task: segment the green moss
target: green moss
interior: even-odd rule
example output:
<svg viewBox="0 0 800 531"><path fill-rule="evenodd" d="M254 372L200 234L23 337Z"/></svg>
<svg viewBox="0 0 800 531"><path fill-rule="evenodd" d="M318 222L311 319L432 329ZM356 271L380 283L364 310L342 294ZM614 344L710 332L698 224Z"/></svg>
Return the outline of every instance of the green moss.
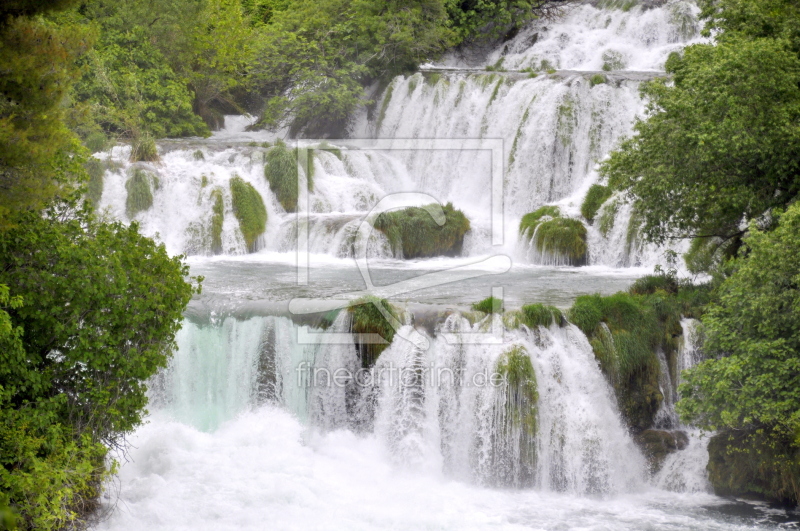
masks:
<svg viewBox="0 0 800 531"><path fill-rule="evenodd" d="M318 149L321 151L325 151L330 153L337 157L341 162L343 159L343 154L341 150L332 146L326 142L322 142Z"/></svg>
<svg viewBox="0 0 800 531"><path fill-rule="evenodd" d="M127 198L126 199L126 213L129 218L133 218L137 213L148 210L153 205L153 188L157 188L157 179L151 174L143 170L136 168L133 173L126 183Z"/></svg>
<svg viewBox="0 0 800 531"><path fill-rule="evenodd" d="M597 184L593 184L589 189L580 209L582 215L589 223L593 223L595 217L599 209L612 194L612 190L607 186Z"/></svg>
<svg viewBox="0 0 800 531"><path fill-rule="evenodd" d="M238 176L233 176L230 181L230 186L232 197L233 212L239 223L240 229L243 235L249 252L255 251L255 244L258 238L265 230L267 218L267 212L262 199L260 195L251 184L246 182Z"/></svg>
<svg viewBox="0 0 800 531"><path fill-rule="evenodd" d="M482 312L487 314L492 313L502 313L504 305L503 304L503 300L491 296L481 301L471 305L472 309L476 311Z"/></svg>
<svg viewBox="0 0 800 531"><path fill-rule="evenodd" d="M555 68L549 60L545 59L543 59L540 63L539 67L538 68L539 71L544 71L548 73L553 73L556 71Z"/></svg>
<svg viewBox="0 0 800 531"><path fill-rule="evenodd" d="M571 95L567 94L563 99L557 110L557 135L563 147L567 147L573 142L573 136L577 123L577 116L575 106L575 102Z"/></svg>
<svg viewBox="0 0 800 531"><path fill-rule="evenodd" d="M521 312L521 321L530 328L534 328L540 326L548 327L554 324L562 326L567 322L561 310L552 306L540 304L530 304L522 307Z"/></svg>
<svg viewBox="0 0 800 531"><path fill-rule="evenodd" d="M145 134L138 137L133 140L130 158L130 162L156 162L160 160L158 153L157 146L153 137L149 135Z"/></svg>
<svg viewBox="0 0 800 531"><path fill-rule="evenodd" d="M222 245L222 232L224 220L224 208L223 193L220 188L215 188L211 193L211 198L213 202L211 222L211 252L214 254L221 254L223 250Z"/></svg>
<svg viewBox="0 0 800 531"><path fill-rule="evenodd" d="M548 221L541 222L535 234L534 243L540 253L564 258L571 265L583 265L586 261L587 246L586 241L587 232L585 226L579 220L571 218L555 218Z"/></svg>
<svg viewBox="0 0 800 531"><path fill-rule="evenodd" d="M436 72L432 73L429 73L424 76L426 83L433 87L439 82L441 78L441 74Z"/></svg>
<svg viewBox="0 0 800 531"><path fill-rule="evenodd" d="M606 237L613 227L615 222L619 206L619 203L616 199L611 202L603 206L599 218L598 227L601 234Z"/></svg>
<svg viewBox="0 0 800 531"><path fill-rule="evenodd" d="M419 77L415 74L409 78L408 89L408 96L411 96L412 94L416 89L418 85Z"/></svg>
<svg viewBox="0 0 800 531"><path fill-rule="evenodd" d="M519 125L513 141L509 156L508 166L511 167L515 161L516 154L521 137L523 132L523 128L527 121L529 117L530 108L535 100L535 95L531 102L524 112Z"/></svg>
<svg viewBox="0 0 800 531"><path fill-rule="evenodd" d="M400 312L385 299L369 296L352 302L348 308L351 315L351 334L376 334L384 339L387 343L376 343L368 341L360 337L356 337L356 348L361 359L362 367L371 367L386 348L392 343L395 333L395 329L391 322L386 319L376 305L381 305L396 321L400 322Z"/></svg>
<svg viewBox="0 0 800 531"><path fill-rule="evenodd" d="M626 66L623 55L619 52L611 50L608 50L602 54L603 65L602 68L605 71L610 71L623 70Z"/></svg>
<svg viewBox="0 0 800 531"><path fill-rule="evenodd" d="M387 89L382 102L380 110L378 119L376 125L376 130L379 131L382 123L385 118L386 112L392 97L394 88L394 83L392 83Z"/></svg>
<svg viewBox="0 0 800 531"><path fill-rule="evenodd" d="M86 199L95 206L99 204L102 194L104 185L105 165L103 162L95 158L91 158L86 162L85 167L90 178L87 186Z"/></svg>
<svg viewBox="0 0 800 531"><path fill-rule="evenodd" d="M101 152L106 150L109 144L109 140L107 136L102 132L94 132L88 135L84 142L87 148L93 153Z"/></svg>
<svg viewBox="0 0 800 531"><path fill-rule="evenodd" d="M377 218L374 226L386 236L396 254L400 254L407 259L437 256L460 256L462 248L464 235L470 230L470 222L462 212L454 208L453 204L449 203L442 208L445 216L445 223L440 227L426 209L418 207L411 207L398 211L382 213ZM426 208L434 207L438 205L430 205Z"/></svg>
<svg viewBox="0 0 800 531"><path fill-rule="evenodd" d="M500 58L494 65L486 66L485 70L488 71L492 71L505 72L506 70L507 69L503 68L504 58Z"/></svg>
<svg viewBox="0 0 800 531"><path fill-rule="evenodd" d="M678 282L675 277L667 275L647 275L636 280L633 285L629 288L629 292L634 295L650 295L654 294L659 290L670 294L674 294L678 292Z"/></svg>
<svg viewBox="0 0 800 531"><path fill-rule="evenodd" d="M203 188L207 186L209 181L208 182L208 178L206 175L202 175L201 178L201 188Z"/></svg>
<svg viewBox="0 0 800 531"><path fill-rule="evenodd" d="M298 164L297 153L293 153L282 141L278 141L275 146L267 152L264 174L272 190L282 207L288 212L295 212L297 208L298 194L299 194L297 168ZM303 168L308 168L306 172L309 191L313 190L313 156L309 150L309 161L300 161Z"/></svg>
<svg viewBox="0 0 800 531"><path fill-rule="evenodd" d="M197 161L201 161L205 160L205 158L204 153L200 150L199 149L193 152L193 159Z"/></svg>
<svg viewBox="0 0 800 531"><path fill-rule="evenodd" d="M529 237L533 235L533 231L541 222L551 218L555 218L560 216L560 211L558 207L550 205L546 205L531 213L524 215L521 221L519 231L521 235L527 234Z"/></svg>
<svg viewBox="0 0 800 531"><path fill-rule="evenodd" d="M589 80L590 86L591 87L593 87L602 84L606 84L607 80L606 76L602 74L595 74L594 75L593 74Z"/></svg>
<svg viewBox="0 0 800 531"><path fill-rule="evenodd" d="M498 94L499 90L503 83L503 79L500 79L496 84L489 101L488 105L492 105L491 104L496 98Z"/></svg>
<svg viewBox="0 0 800 531"><path fill-rule="evenodd" d="M494 429L493 453L493 468L499 484L518 487L529 485L534 478L536 459L536 437L538 426L538 388L535 372L529 355L524 347L514 346L499 357L495 370L502 380L505 387L504 402L497 405L504 410L502 415L495 415L503 422Z"/></svg>

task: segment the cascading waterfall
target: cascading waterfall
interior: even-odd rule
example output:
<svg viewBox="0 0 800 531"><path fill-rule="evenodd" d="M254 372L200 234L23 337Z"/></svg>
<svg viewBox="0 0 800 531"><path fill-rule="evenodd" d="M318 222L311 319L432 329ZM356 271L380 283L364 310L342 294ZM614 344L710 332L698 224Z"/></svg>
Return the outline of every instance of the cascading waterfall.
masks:
<svg viewBox="0 0 800 531"><path fill-rule="evenodd" d="M503 139L505 246L492 246L491 228L491 158L486 150L340 150L329 144L304 143L313 150L314 188L309 197L309 245L312 253L346 257L350 253L349 242L358 220L388 193L422 190L444 203L451 202L466 213L473 225L463 251L472 256L504 252L524 261L545 264L560 263L556 258L526 252L528 242L518 241L517 228L521 216L545 204L558 204L565 216L577 217L579 205L589 186L597 181L596 164L627 134L644 107L638 92L641 81L658 77L668 54L698 39L697 9L692 2L680 1L652 9L606 10L587 5L575 6L563 20L533 25L491 54L480 68L442 67L431 67L411 76L394 78L379 98L374 113L363 113L351 130L353 137L391 139ZM223 196L222 254L243 254L247 249L233 213L228 180L236 174L254 186L265 202L268 214L267 228L254 247L265 252L291 252L296 248L297 216L282 209L263 175L264 155L274 135L242 133L243 119L230 117L229 129L207 141L163 143L161 163L128 163L130 147L119 147L99 156L109 163L100 206L119 219L130 219L125 208L125 182L136 168L158 176L152 207L133 216L147 234L158 235L173 253L211 254L210 231L215 189ZM604 206L606 221L589 226L588 263L620 267L657 264L663 250L639 244L629 207L614 197ZM376 256L391 257L387 244L377 243L372 250ZM605 81L598 83L592 76L599 73ZM521 69L540 72L535 77ZM489 71L484 68L503 60Z"/></svg>

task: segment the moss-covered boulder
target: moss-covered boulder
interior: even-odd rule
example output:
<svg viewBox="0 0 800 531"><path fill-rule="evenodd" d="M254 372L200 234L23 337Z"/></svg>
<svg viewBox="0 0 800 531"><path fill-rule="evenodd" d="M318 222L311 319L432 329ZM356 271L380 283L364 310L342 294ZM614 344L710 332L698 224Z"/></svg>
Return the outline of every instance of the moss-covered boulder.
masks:
<svg viewBox="0 0 800 531"><path fill-rule="evenodd" d="M525 238L531 239L537 251L541 254L551 256L555 261L575 266L584 265L586 261L587 249L587 234L586 227L577 219L561 217L560 210L554 206L544 206L531 213L524 215L520 224L520 234Z"/></svg>
<svg viewBox="0 0 800 531"><path fill-rule="evenodd" d="M482 312L487 314L492 313L502 313L504 308L504 304L502 299L496 298L491 296L477 303L473 303L471 307L474 311Z"/></svg>
<svg viewBox="0 0 800 531"><path fill-rule="evenodd" d="M434 207L439 205L431 205L425 208L418 207L411 207L397 211L381 213L375 220L374 227L385 235L389 241L394 253L408 259L438 256L459 256L462 251L464 235L470 230L470 223L468 219L461 211L454 208L453 204L449 203L442 208L445 216L445 223L440 226L436 222L426 208Z"/></svg>
<svg viewBox="0 0 800 531"><path fill-rule="evenodd" d="M299 193L298 182L298 162L296 150L289 149L284 142L279 140L274 147L270 148L265 157L266 164L264 168L264 174L272 191L283 208L288 212L296 212ZM308 151L308 160L300 161L307 177L308 191L313 190L313 151Z"/></svg>
<svg viewBox="0 0 800 531"><path fill-rule="evenodd" d="M685 449L689 442L688 435L682 431L673 431L649 429L643 431L635 436L634 440L638 444L647 460L651 473L655 473L659 471L668 455L676 451Z"/></svg>
<svg viewBox="0 0 800 531"><path fill-rule="evenodd" d="M581 206L581 215L590 223L592 224L601 206L606 202L613 192L608 186L595 184L590 187L584 200Z"/></svg>
<svg viewBox="0 0 800 531"><path fill-rule="evenodd" d="M363 367L367 368L373 366L380 355L393 341L395 333L395 328L379 309L378 304L387 311L391 317L399 323L401 314L399 310L392 305L385 299L370 296L352 302L348 308L351 315L351 333L356 334L356 349L358 353ZM369 339L367 334L376 334L386 342L376 342Z"/></svg>
<svg viewBox="0 0 800 531"><path fill-rule="evenodd" d="M239 222L240 229L249 252L254 252L257 239L265 230L267 218L267 212L261 196L255 188L238 176L233 176L230 181L230 187L232 198L233 213Z"/></svg>
<svg viewBox="0 0 800 531"><path fill-rule="evenodd" d="M151 173L140 168L135 168L125 185L127 193L126 204L126 213L129 218L133 218L137 213L150 209L153 203L153 191L159 188L159 182L157 177Z"/></svg>
<svg viewBox="0 0 800 531"><path fill-rule="evenodd" d="M523 346L514 346L499 357L494 371L503 379L498 396L501 400L497 407L501 409L494 414L498 425L493 430L492 458L495 482L500 485L517 487L530 486L534 477L536 462L536 440L538 412L538 390L535 372L528 351Z"/></svg>
<svg viewBox="0 0 800 531"><path fill-rule="evenodd" d="M222 232L224 220L224 202L222 189L216 187L211 193L212 206L211 227L211 250L212 254L221 254L223 250L222 245Z"/></svg>

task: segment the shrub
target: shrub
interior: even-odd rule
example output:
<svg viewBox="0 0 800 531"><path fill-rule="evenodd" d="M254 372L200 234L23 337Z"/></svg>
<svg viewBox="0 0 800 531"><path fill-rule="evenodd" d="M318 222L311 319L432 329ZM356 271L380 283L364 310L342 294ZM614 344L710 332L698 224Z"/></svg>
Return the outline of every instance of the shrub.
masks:
<svg viewBox="0 0 800 531"><path fill-rule="evenodd" d="M132 147L130 157L130 162L156 162L160 160L156 143L153 137L147 134L143 134L134 139L132 143Z"/></svg>
<svg viewBox="0 0 800 531"><path fill-rule="evenodd" d="M563 326L566 322L562 312L558 308L541 304L531 304L523 306L521 310L522 322L530 328L534 328L540 326L548 327L554 324Z"/></svg>
<svg viewBox="0 0 800 531"><path fill-rule="evenodd" d="M87 148L93 153L105 151L109 143L108 137L102 132L97 131L92 133L88 135L84 142Z"/></svg>
<svg viewBox="0 0 800 531"><path fill-rule="evenodd" d="M385 299L369 296L350 303L348 310L351 314L351 334L376 334L384 339L387 343L375 343L368 341L363 341L359 336L356 340L356 348L361 359L362 367L367 368L373 366L380 355L393 341L396 330L375 305L379 305L386 310L393 319L399 322L400 312Z"/></svg>
<svg viewBox="0 0 800 531"><path fill-rule="evenodd" d="M232 197L233 212L239 223L240 229L249 252L254 252L257 239L265 230L267 218L267 211L260 195L251 184L244 181L241 177L234 175L230 181L230 186Z"/></svg>
<svg viewBox="0 0 800 531"><path fill-rule="evenodd" d="M451 202L442 207L445 219L445 224L439 226L428 211L430 209L438 209L440 205L434 204L423 207L411 207L398 211L381 213L376 219L374 227L386 236L395 253L408 259L437 256L457 256L461 254L464 236L470 229L470 222L462 212L454 208Z"/></svg>
<svg viewBox="0 0 800 531"><path fill-rule="evenodd" d="M148 210L153 205L153 195L152 188L157 188L158 182L155 176L143 170L136 168L131 176L126 183L127 196L126 203L126 213L129 218L133 218L137 213Z"/></svg>
<svg viewBox="0 0 800 531"><path fill-rule="evenodd" d="M471 305L472 309L476 311L482 312L487 314L492 313L503 313L503 300L491 296L481 301Z"/></svg>
<svg viewBox="0 0 800 531"><path fill-rule="evenodd" d="M201 161L205 160L205 158L204 153L200 150L199 149L193 152L193 159L196 161Z"/></svg>
<svg viewBox="0 0 800 531"><path fill-rule="evenodd" d="M602 70L606 71L623 70L626 66L625 61L623 56L620 52L609 50L602 54L602 58L603 62Z"/></svg>
<svg viewBox="0 0 800 531"><path fill-rule="evenodd" d="M612 190L606 186L595 184L590 187L584 200L581 206L581 214L589 223L593 223L599 209L608 199L612 194Z"/></svg>

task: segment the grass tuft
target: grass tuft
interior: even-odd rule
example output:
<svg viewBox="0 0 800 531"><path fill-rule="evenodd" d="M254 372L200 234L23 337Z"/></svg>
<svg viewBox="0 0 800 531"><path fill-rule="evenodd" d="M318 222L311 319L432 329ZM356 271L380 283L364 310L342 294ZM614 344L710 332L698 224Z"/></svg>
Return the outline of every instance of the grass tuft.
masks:
<svg viewBox="0 0 800 531"><path fill-rule="evenodd" d="M249 252L254 252L257 239L265 230L267 218L267 212L261 196L255 188L238 176L234 175L230 181L230 186L232 197L233 212L239 223L240 228Z"/></svg>
<svg viewBox="0 0 800 531"><path fill-rule="evenodd" d="M476 311L482 312L487 314L492 313L502 313L504 309L504 304L502 299L496 298L491 296L481 301L471 305L472 309Z"/></svg>
<svg viewBox="0 0 800 531"><path fill-rule="evenodd" d="M125 187L127 192L126 205L126 214L130 219L140 212L148 210L153 205L153 188L157 188L158 184L156 177L148 172L138 168L136 168L131 176L126 183Z"/></svg>
<svg viewBox="0 0 800 531"><path fill-rule="evenodd" d="M445 223L440 227L426 209L419 207L410 207L399 211L387 212L380 214L375 221L375 228L383 233L389 241L395 254L407 259L437 256L460 256L462 249L464 236L470 229L470 222L462 212L454 208L453 204L449 203L442 208L445 216Z"/></svg>

